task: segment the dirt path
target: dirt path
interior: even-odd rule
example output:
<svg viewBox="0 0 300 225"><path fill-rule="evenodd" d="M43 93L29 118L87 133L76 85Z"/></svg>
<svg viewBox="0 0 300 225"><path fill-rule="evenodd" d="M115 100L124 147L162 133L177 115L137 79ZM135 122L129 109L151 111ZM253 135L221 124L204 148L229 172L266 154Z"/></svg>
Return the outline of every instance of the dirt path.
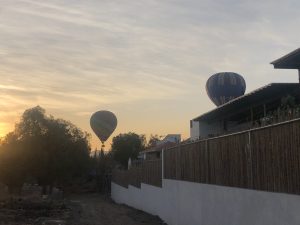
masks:
<svg viewBox="0 0 300 225"><path fill-rule="evenodd" d="M162 225L164 224L158 217L150 215L138 210L122 205L115 204L111 199L102 195L94 194L88 195L82 195L74 196L70 197L71 205L73 213L73 218L70 224L79 225Z"/></svg>
<svg viewBox="0 0 300 225"><path fill-rule="evenodd" d="M103 195L95 194L86 194L69 196L67 199L57 198L43 198L38 194L36 195L32 195L15 197L7 196L0 201L0 225L166 225L158 217L150 215L141 211L122 205L115 204L110 198Z"/></svg>

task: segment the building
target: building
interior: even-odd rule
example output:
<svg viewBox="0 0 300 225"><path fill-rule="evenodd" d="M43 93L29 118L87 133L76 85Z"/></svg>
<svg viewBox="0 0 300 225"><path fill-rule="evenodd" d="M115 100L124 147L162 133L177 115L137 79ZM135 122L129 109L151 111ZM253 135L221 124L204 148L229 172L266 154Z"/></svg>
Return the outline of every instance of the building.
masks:
<svg viewBox="0 0 300 225"><path fill-rule="evenodd" d="M195 118L190 121L190 136L191 140L213 137L221 135L240 131L259 126L263 126L280 120L284 117L300 116L298 114L299 110L295 112L289 109L300 105L300 83L272 83L230 101L214 109ZM300 48L273 62L274 68L287 69L299 69L299 80L300 78Z"/></svg>
<svg viewBox="0 0 300 225"><path fill-rule="evenodd" d="M141 152L140 151L139 158L142 159L147 160L151 160L160 159L162 150L165 149L170 148L177 145L177 144L181 142L181 135L179 134L169 134L162 140L157 142L156 146L147 149Z"/></svg>
<svg viewBox="0 0 300 225"><path fill-rule="evenodd" d="M298 70L299 84L300 82L300 48L299 48L294 51L270 63L274 66L275 69L296 69Z"/></svg>

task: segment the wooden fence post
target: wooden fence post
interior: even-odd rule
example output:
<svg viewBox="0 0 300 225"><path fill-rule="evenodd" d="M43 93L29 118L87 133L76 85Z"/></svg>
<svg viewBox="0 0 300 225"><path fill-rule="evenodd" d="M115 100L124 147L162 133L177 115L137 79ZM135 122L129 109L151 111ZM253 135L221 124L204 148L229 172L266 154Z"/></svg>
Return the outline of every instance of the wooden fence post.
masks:
<svg viewBox="0 0 300 225"><path fill-rule="evenodd" d="M210 176L211 172L210 161L210 156L208 147L209 145L207 138L205 141L205 154L207 158L207 164L206 173L206 177L207 178L203 179L206 183L210 183L211 181Z"/></svg>
<svg viewBox="0 0 300 225"><path fill-rule="evenodd" d="M178 148L176 150L175 160L176 176L176 180L181 180L182 178L181 163L181 144L179 144Z"/></svg>
<svg viewBox="0 0 300 225"><path fill-rule="evenodd" d="M162 181L164 178L164 163L165 165L164 160L164 149L162 149L161 156L161 164L162 166L161 170L162 176Z"/></svg>
<svg viewBox="0 0 300 225"><path fill-rule="evenodd" d="M254 184L253 183L253 164L252 166L253 162L252 156L251 141L251 132L249 129L248 133L248 137L247 152L247 162L248 160L247 166L248 176L247 180L250 182L246 185L249 185L251 189L252 187L253 189Z"/></svg>

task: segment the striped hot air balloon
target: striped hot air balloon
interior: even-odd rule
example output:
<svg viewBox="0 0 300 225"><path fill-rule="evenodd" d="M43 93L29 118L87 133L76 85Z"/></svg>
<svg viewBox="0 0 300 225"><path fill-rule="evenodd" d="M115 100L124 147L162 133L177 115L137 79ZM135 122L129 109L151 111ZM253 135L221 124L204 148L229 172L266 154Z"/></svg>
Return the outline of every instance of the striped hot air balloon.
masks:
<svg viewBox="0 0 300 225"><path fill-rule="evenodd" d="M96 112L91 116L90 121L90 125L95 134L96 134L102 143L103 144L108 139L115 129L117 125L117 119L115 115L112 112L103 110L104 111L100 111Z"/></svg>
<svg viewBox="0 0 300 225"><path fill-rule="evenodd" d="M207 81L206 86L206 90L209 97L214 103L214 104L218 106L224 104L229 101L243 95L245 92L246 88L246 84L244 78L240 75L236 73L230 72L220 72L222 73L217 73L211 76Z"/></svg>

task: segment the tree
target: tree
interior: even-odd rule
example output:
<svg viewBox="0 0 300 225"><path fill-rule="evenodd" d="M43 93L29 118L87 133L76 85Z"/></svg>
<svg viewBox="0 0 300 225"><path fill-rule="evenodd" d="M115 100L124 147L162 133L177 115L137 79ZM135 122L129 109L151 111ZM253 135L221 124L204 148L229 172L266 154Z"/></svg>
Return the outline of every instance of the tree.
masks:
<svg viewBox="0 0 300 225"><path fill-rule="evenodd" d="M130 132L129 133L121 134L113 138L112 143L112 153L113 157L122 167L127 168L128 160L129 158L136 159L138 156L139 152L145 149L145 137L144 135L140 135Z"/></svg>
<svg viewBox="0 0 300 225"><path fill-rule="evenodd" d="M110 177L113 169L115 165L115 162L112 157L111 151L109 152L105 152L101 149L100 151L96 150L95 151L93 158L92 156L93 173L92 175L96 182L96 188L98 192L100 192L104 193L110 190Z"/></svg>
<svg viewBox="0 0 300 225"><path fill-rule="evenodd" d="M28 174L28 169L26 165L28 161L23 146L22 148L22 143L18 138L15 133L11 132L12 133L7 134L5 138L2 140L0 148L0 180L8 186L9 193L15 193L19 194L26 178Z"/></svg>
<svg viewBox="0 0 300 225"><path fill-rule="evenodd" d="M146 147L149 148L155 147L160 140L161 142L161 138L160 136L156 134L157 135L153 135L151 134L148 142Z"/></svg>
<svg viewBox="0 0 300 225"><path fill-rule="evenodd" d="M47 116L43 108L39 106L26 110L22 116L20 123L17 124L15 130L11 135L7 136L2 146L4 154L9 159L6 163L10 165L19 165L22 161L22 167L27 174L34 177L43 188L43 192L46 193L46 186L54 187L53 185L65 186L73 178L82 174L88 168L90 151L89 139L89 135L81 130L70 122L60 119L56 119L51 116ZM24 173L19 174L24 178ZM8 156L15 156L9 158ZM12 171L18 171L15 169ZM22 155L27 157L22 157Z"/></svg>

